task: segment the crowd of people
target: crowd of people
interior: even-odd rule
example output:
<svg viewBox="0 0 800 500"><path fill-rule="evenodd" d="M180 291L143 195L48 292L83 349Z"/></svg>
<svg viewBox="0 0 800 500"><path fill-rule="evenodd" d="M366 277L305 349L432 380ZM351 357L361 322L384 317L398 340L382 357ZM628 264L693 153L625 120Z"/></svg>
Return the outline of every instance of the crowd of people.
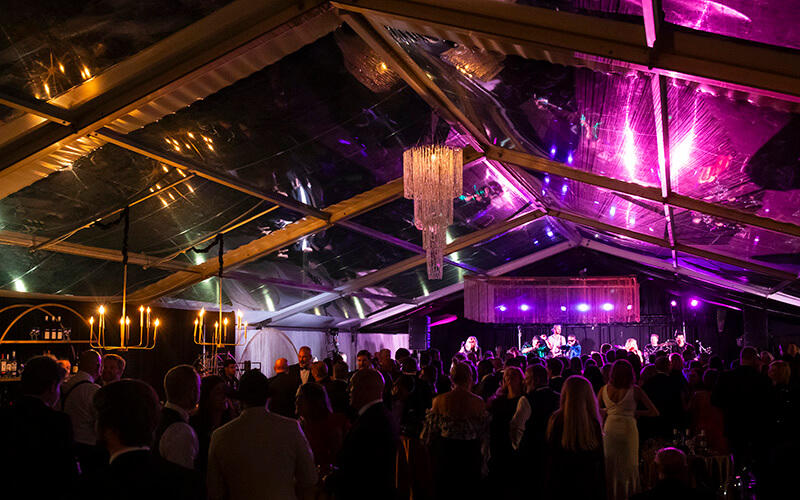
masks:
<svg viewBox="0 0 800 500"><path fill-rule="evenodd" d="M81 353L77 373L64 382L68 371L55 359L43 355L29 360L21 376L21 396L15 405L0 411L0 439L11 460L4 463L5 493L29 497L246 499L474 498L617 499L713 498L716 486L701 476L690 476L684 432L712 453L731 454L738 474L752 478L761 498L777 498L790 481L800 448L798 382L800 375L800 351L795 343L781 347L781 360L751 347L742 348L739 359L726 365L720 357L687 349L651 349L643 354L634 346L602 345L600 352L580 353L573 335L565 337L545 339L549 355L531 343L527 351L481 350L474 336L450 359L446 360L433 348L413 355L406 349L358 352L353 371L339 355L316 361L309 347L299 349L296 364L282 358L275 361L273 378L251 369L237 378L237 363L226 359L220 373L201 377L191 365L179 365L166 372L163 383L167 401L161 402L153 388L140 380L124 379L125 359L91 350ZM656 449L657 484L642 484L642 448Z"/></svg>

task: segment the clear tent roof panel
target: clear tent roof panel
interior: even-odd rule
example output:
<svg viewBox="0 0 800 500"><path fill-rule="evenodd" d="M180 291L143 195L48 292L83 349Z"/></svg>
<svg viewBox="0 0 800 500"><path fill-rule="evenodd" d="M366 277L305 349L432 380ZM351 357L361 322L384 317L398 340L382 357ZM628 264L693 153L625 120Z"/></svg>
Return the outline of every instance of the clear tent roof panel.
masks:
<svg viewBox="0 0 800 500"><path fill-rule="evenodd" d="M678 193L707 201L723 204L766 217L796 224L800 223L800 215L794 207L798 206L797 192L800 182L795 174L800 156L800 144L796 139L800 131L800 114L789 112L788 107L781 109L777 101L760 99L756 96L727 91L718 87L669 78L668 91L670 126L672 188Z"/></svg>
<svg viewBox="0 0 800 500"><path fill-rule="evenodd" d="M662 4L667 22L688 28L784 47L800 49L800 31L796 30L800 22L800 13L794 0L663 0Z"/></svg>
<svg viewBox="0 0 800 500"><path fill-rule="evenodd" d="M0 255L0 289L22 292L84 296L117 296L121 299L123 284L123 267L120 263L45 251L29 252L27 248L17 247L4 247ZM168 276L170 271L151 269L145 270L138 266L128 265L128 293Z"/></svg>
<svg viewBox="0 0 800 500"><path fill-rule="evenodd" d="M426 296L438 290L463 281L463 277L470 272L458 267L445 264L443 270L443 276L441 280L429 280L427 274L427 268L424 264L392 277L376 285L372 286L369 290L376 293L391 295L409 299Z"/></svg>
<svg viewBox="0 0 800 500"><path fill-rule="evenodd" d="M396 80L389 86L373 89L361 83L352 73L357 71L345 65L338 38L331 34L247 78L129 135L165 153L177 155L235 177L259 189L280 192L317 207L326 207L402 176L402 151L429 137L446 138L449 128L445 121L438 120L424 101L408 87Z"/></svg>
<svg viewBox="0 0 800 500"><path fill-rule="evenodd" d="M0 125L7 123L20 116L25 113L21 111L1 105L0 106Z"/></svg>
<svg viewBox="0 0 800 500"><path fill-rule="evenodd" d="M175 172L165 172L158 162L112 145L106 145L100 148L29 186L0 200L0 227L5 230L36 234L45 237L57 236L70 229L79 221L89 222L95 217L114 208L121 208L138 193L144 196L157 185L164 186L183 178Z"/></svg>
<svg viewBox="0 0 800 500"><path fill-rule="evenodd" d="M570 67L513 56L503 57L472 48L396 30L390 30L403 49L431 76L433 80L470 120L485 133L489 142L495 145L523 151L558 161L579 169L644 185L659 186L657 149L650 76L631 71L624 75L598 72L585 68ZM451 55L453 50L463 50L480 56L479 63L463 54ZM480 73L483 67L490 73Z"/></svg>
<svg viewBox="0 0 800 500"><path fill-rule="evenodd" d="M240 267L236 270L259 276L269 276L299 283L308 283L335 287L379 269L392 265L417 254L391 244L335 226L326 230L301 239L289 246L249 264Z"/></svg>
<svg viewBox="0 0 800 500"><path fill-rule="evenodd" d="M450 254L448 258L486 270L491 269L545 249L564 241L564 237L559 234L558 229L554 221L548 218L542 218L526 224L466 249Z"/></svg>
<svg viewBox="0 0 800 500"><path fill-rule="evenodd" d="M0 40L0 87L5 87L21 97L49 100L94 77L120 62L163 39L227 4L231 0L160 0L69 2L45 0L21 1L4 2L0 27L4 35Z"/></svg>
<svg viewBox="0 0 800 500"><path fill-rule="evenodd" d="M211 236L232 224L264 211L274 205L203 179L192 179L130 208L129 251L160 256L183 249L188 245L205 237ZM90 227L75 234L67 241L96 247L121 249L123 228L121 224L105 230L97 226ZM256 221L263 224L270 222L278 225L281 215L295 215L273 211ZM106 222L115 221L115 216ZM235 248L231 244L228 249Z"/></svg>
<svg viewBox="0 0 800 500"><path fill-rule="evenodd" d="M595 229L590 227L576 225L581 236L586 239L599 242L617 249L636 252L645 256L654 257L668 262L671 257L671 251L667 248L635 239L615 233Z"/></svg>
<svg viewBox="0 0 800 500"><path fill-rule="evenodd" d="M709 216L695 212L677 209L674 216L676 236L678 243L763 265L772 268L797 274L800 270L800 238L746 225L722 218Z"/></svg>
<svg viewBox="0 0 800 500"><path fill-rule="evenodd" d="M739 284L756 286L768 289L779 285L781 281L775 278L768 277L756 272L736 266L709 260L682 253L679 253L678 260L679 265L688 269L697 271L707 275L724 279Z"/></svg>

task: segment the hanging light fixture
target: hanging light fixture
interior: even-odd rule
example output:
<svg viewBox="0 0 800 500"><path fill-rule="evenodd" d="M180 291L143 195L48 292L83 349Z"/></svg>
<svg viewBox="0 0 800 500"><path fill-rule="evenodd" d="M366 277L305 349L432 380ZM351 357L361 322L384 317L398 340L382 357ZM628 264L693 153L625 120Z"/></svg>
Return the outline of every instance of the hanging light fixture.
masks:
<svg viewBox="0 0 800 500"><path fill-rule="evenodd" d="M399 75L390 69L377 53L373 50L357 35L348 33L340 29L334 32L334 39L342 52L345 68L361 83L375 93L383 93L389 91L400 79Z"/></svg>
<svg viewBox="0 0 800 500"><path fill-rule="evenodd" d="M463 188L463 157L461 149L442 145L427 145L412 148L404 152L404 194L405 198L414 200L414 214L415 226L423 232L423 245L427 254L427 269L429 279L441 279L446 241L446 229L453 221L453 198L461 196Z"/></svg>
<svg viewBox="0 0 800 500"><path fill-rule="evenodd" d="M457 70L471 78L476 78L484 82L487 82L496 77L499 72L503 69L503 58L497 55L477 48L473 48L463 45L459 45L442 53L440 57L445 61L454 66Z"/></svg>

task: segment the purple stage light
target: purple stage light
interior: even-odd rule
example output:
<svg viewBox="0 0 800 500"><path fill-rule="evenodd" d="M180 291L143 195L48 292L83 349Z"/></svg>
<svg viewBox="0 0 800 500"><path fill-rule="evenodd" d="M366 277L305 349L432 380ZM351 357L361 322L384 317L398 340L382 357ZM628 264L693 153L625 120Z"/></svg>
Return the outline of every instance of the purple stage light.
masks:
<svg viewBox="0 0 800 500"><path fill-rule="evenodd" d="M696 299L692 299L690 302L690 306L693 307L697 307L699 305L699 301Z"/></svg>
<svg viewBox="0 0 800 500"><path fill-rule="evenodd" d="M588 304L582 303L580 304L578 304L577 307L578 311L583 312L587 312L590 310L590 306Z"/></svg>
<svg viewBox="0 0 800 500"><path fill-rule="evenodd" d="M567 185L565 184L563 185L562 186L562 190L561 188L562 194L566 194L568 189Z"/></svg>
<svg viewBox="0 0 800 500"><path fill-rule="evenodd" d="M549 184L550 180L549 176L545 176L544 178L544 182L547 184Z"/></svg>
<svg viewBox="0 0 800 500"><path fill-rule="evenodd" d="M499 305L501 306L498 306L498 308L501 312L505 312L507 309L507 307L503 305Z"/></svg>
<svg viewBox="0 0 800 500"><path fill-rule="evenodd" d="M676 307L677 306L677 302L674 300L673 299L670 303L670 304L672 307Z"/></svg>
<svg viewBox="0 0 800 500"><path fill-rule="evenodd" d="M562 312L566 312L567 311L567 307L565 306L561 306L560 308Z"/></svg>
<svg viewBox="0 0 800 500"><path fill-rule="evenodd" d="M526 304L523 304L519 306L519 309L522 311L528 311L530 308L530 306Z"/></svg>
<svg viewBox="0 0 800 500"><path fill-rule="evenodd" d="M549 228L546 232L546 235L551 238L552 238L554 234Z"/></svg>
<svg viewBox="0 0 800 500"><path fill-rule="evenodd" d="M573 162L573 157L572 153L569 153L567 161L570 166Z"/></svg>
<svg viewBox="0 0 800 500"><path fill-rule="evenodd" d="M612 206L609 211L611 217L614 217L616 213L616 207L614 206Z"/></svg>
<svg viewBox="0 0 800 500"><path fill-rule="evenodd" d="M633 306L630 304L628 305L627 306L627 310L632 310Z"/></svg>
<svg viewBox="0 0 800 500"><path fill-rule="evenodd" d="M601 306L604 311L612 311L614 308L613 304L609 303L605 303Z"/></svg>
<svg viewBox="0 0 800 500"><path fill-rule="evenodd" d="M557 151L555 147L556 146L553 146L550 151L550 155L553 156L555 156Z"/></svg>

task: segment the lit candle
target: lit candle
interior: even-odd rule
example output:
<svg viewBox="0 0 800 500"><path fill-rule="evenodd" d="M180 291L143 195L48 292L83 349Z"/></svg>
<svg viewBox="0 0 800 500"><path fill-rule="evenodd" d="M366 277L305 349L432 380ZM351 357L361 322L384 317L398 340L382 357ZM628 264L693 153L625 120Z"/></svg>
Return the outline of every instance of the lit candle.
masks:
<svg viewBox="0 0 800 500"><path fill-rule="evenodd" d="M126 316L125 323L125 336L126 340L128 340L130 335L130 318Z"/></svg>
<svg viewBox="0 0 800 500"><path fill-rule="evenodd" d="M194 321L194 329L193 336L196 341L198 337L197 336L199 321L200 320L196 319ZM156 321L157 323L157 320Z"/></svg>
<svg viewBox="0 0 800 500"><path fill-rule="evenodd" d="M228 339L227 338L227 331L228 319L226 316L223 321L223 333L222 340Z"/></svg>
<svg viewBox="0 0 800 500"><path fill-rule="evenodd" d="M150 307L147 307L146 310L146 321L147 333L149 337L150 325L150 315L151 311Z"/></svg>
<svg viewBox="0 0 800 500"><path fill-rule="evenodd" d="M142 336L144 328L144 306L140 306L139 310L140 312L140 341Z"/></svg>
<svg viewBox="0 0 800 500"><path fill-rule="evenodd" d="M154 324L154 347L155 345L157 335L157 331L159 324L159 319L155 319Z"/></svg>
<svg viewBox="0 0 800 500"><path fill-rule="evenodd" d="M199 313L199 321L200 319L199 328L199 335L201 339L204 337L204 315L205 311L203 307Z"/></svg>
<svg viewBox="0 0 800 500"><path fill-rule="evenodd" d="M89 323L90 325L90 340L92 339L93 333L93 329L94 317L90 317Z"/></svg>

